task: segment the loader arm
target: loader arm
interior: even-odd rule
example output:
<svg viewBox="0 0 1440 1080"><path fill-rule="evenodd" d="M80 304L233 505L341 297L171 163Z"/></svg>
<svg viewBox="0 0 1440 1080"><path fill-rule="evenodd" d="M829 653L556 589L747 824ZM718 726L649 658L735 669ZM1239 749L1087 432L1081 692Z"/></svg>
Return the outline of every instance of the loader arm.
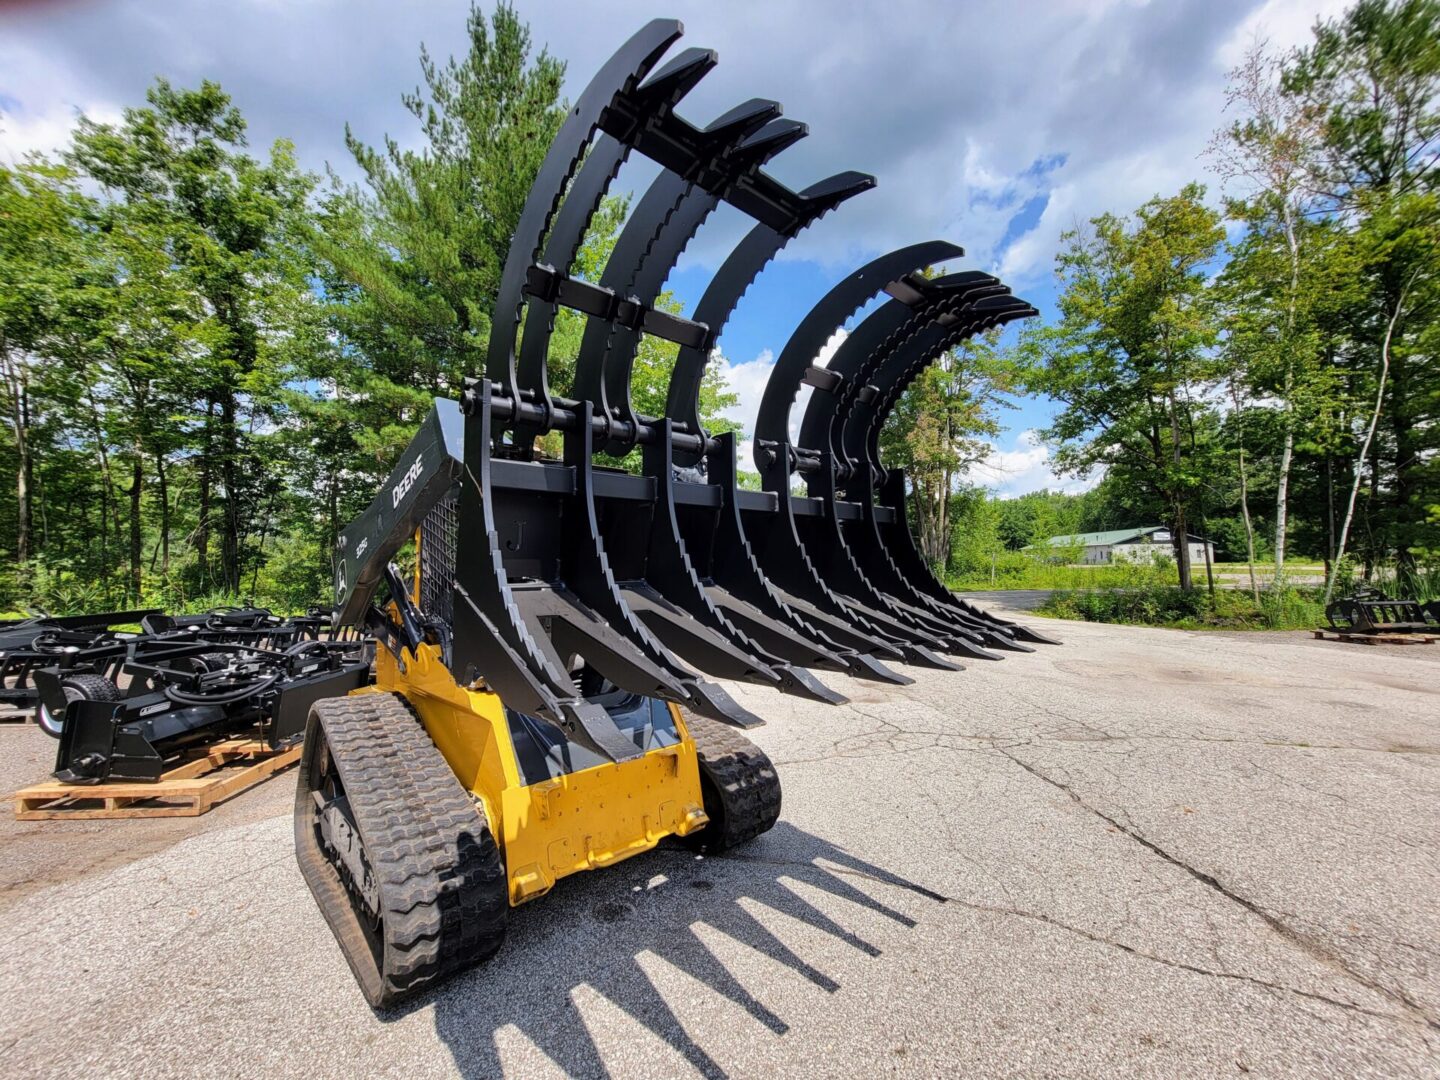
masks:
<svg viewBox="0 0 1440 1080"><path fill-rule="evenodd" d="M360 625L377 587L385 578L386 570L396 553L410 540L425 517L455 484L463 469L463 419L452 401L433 407L368 508L341 531L334 554L335 626Z"/></svg>

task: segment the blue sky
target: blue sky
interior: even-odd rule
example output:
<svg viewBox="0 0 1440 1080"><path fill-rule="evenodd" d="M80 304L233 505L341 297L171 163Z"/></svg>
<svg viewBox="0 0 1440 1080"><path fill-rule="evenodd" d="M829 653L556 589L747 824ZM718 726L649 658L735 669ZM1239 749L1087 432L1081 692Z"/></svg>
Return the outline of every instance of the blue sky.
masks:
<svg viewBox="0 0 1440 1080"><path fill-rule="evenodd" d="M634 2L519 0L536 42L569 63L566 90L572 97L615 47L651 16L679 16L687 29L682 44L716 48L721 63L686 100L681 112L701 124L749 96L772 97L810 126L810 136L776 159L771 172L796 188L844 168L872 172L879 184L802 234L752 288L720 341L721 360L743 402L735 417L751 421L769 365L809 306L852 267L891 248L940 237L966 248L965 266L994 272L1048 316L1054 309L1052 263L1060 232L1104 211L1128 212L1154 194L1171 194L1189 179L1209 180L1202 151L1224 117L1225 74L1258 37L1284 49L1302 43L1317 16L1334 17L1344 0L971 0L967 3L851 0ZM464 0L235 0L222 4L144 0L14 0L0 6L0 160L64 145L78 111L112 120L160 73L185 86L211 77L229 90L249 121L253 147L289 137L307 168L353 174L342 143L345 123L371 144L388 135L409 146L419 137L399 98L419 82L418 47L423 40L437 56L463 47ZM1005 416L1010 427L972 478L1008 495L1047 486L1078 490L1094 482L1053 476L1046 450L1032 434L1054 411L1050 401L1025 400ZM687 306L697 300L716 264L746 225L740 214L722 209L697 237L669 284ZM626 166L616 186L643 190L648 170Z"/></svg>

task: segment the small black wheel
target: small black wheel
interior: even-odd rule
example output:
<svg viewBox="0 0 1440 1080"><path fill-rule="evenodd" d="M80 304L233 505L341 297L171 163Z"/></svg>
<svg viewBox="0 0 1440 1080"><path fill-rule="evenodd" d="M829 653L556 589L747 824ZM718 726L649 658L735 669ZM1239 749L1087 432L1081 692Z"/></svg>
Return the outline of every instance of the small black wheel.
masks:
<svg viewBox="0 0 1440 1080"><path fill-rule="evenodd" d="M65 676L60 683L67 703L79 700L118 702L124 697L114 682L99 675L87 673L73 673ZM36 722L46 734L58 739L63 729L64 716L54 716L42 700L37 708Z"/></svg>
<svg viewBox="0 0 1440 1080"><path fill-rule="evenodd" d="M502 944L509 913L506 868L485 820L402 696L371 693L320 701L310 711L298 781L294 821L297 862L368 1003L381 1009L491 956Z"/></svg>
<svg viewBox="0 0 1440 1080"><path fill-rule="evenodd" d="M730 725L686 712L684 720L697 750L704 809L710 820L704 828L681 839L686 846L702 854L717 854L756 837L772 828L780 815L782 800L779 778L768 756Z"/></svg>

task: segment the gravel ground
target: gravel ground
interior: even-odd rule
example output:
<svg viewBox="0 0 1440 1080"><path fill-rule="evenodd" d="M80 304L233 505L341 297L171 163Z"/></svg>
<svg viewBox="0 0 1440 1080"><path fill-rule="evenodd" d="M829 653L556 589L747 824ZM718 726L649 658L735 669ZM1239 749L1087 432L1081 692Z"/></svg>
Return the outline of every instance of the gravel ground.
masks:
<svg viewBox="0 0 1440 1080"><path fill-rule="evenodd" d="M507 945L496 960L392 1014L366 1008L294 865L289 825L290 773L194 821L0 824L0 937L12 943L0 977L0 1076L496 1075L725 1076L1440 1076L1440 647L1354 648L1292 636L1195 633L1035 621L1067 643L948 674L911 669L916 685L896 689L826 676L853 701L832 709L737 685L734 696L771 721L753 735L779 764L787 801L777 829L730 856L704 860L666 849L563 882L551 896L515 912ZM15 787L44 773L54 746L32 728L0 727L0 781Z"/></svg>

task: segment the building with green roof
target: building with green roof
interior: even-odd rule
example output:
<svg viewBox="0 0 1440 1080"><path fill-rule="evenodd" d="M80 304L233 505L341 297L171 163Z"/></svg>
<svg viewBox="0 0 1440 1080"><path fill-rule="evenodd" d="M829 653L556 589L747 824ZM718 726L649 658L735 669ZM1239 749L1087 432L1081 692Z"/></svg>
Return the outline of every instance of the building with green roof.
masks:
<svg viewBox="0 0 1440 1080"><path fill-rule="evenodd" d="M1080 555L1075 561L1085 564L1101 564L1128 561L1148 562L1157 554L1175 557L1171 529L1159 525L1145 527L1053 536L1044 541L1027 546L1025 550L1035 552L1048 548L1063 549L1079 549ZM1189 534L1191 565L1202 565L1207 557L1207 543L1200 536ZM1208 554L1213 562L1213 545Z"/></svg>

